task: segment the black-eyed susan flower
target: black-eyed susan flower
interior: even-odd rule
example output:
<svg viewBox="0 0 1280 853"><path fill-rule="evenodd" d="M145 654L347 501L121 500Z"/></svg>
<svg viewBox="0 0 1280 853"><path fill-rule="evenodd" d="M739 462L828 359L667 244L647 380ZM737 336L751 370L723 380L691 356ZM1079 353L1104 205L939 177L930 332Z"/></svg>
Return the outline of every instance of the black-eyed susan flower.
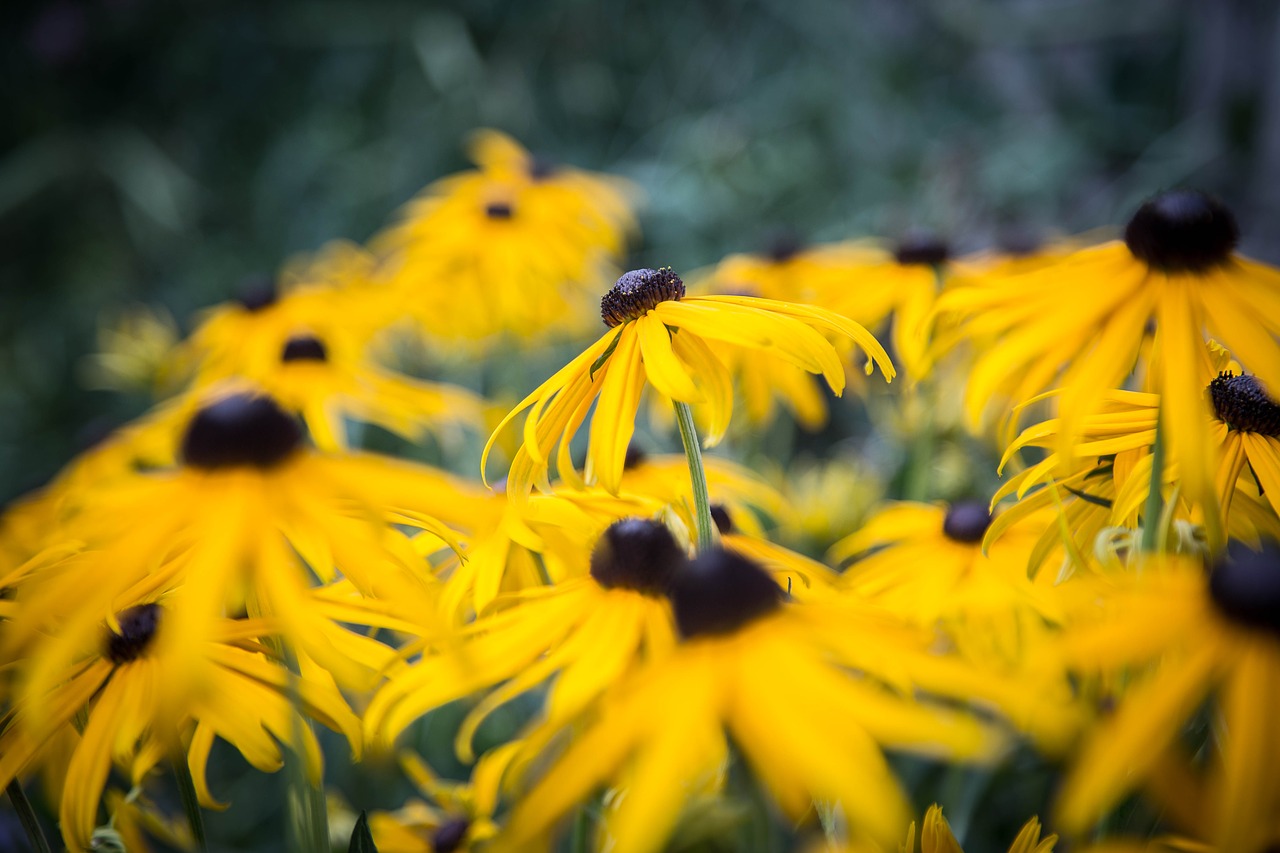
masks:
<svg viewBox="0 0 1280 853"><path fill-rule="evenodd" d="M389 286L388 294L434 339L486 348L503 336L522 341L584 330L590 320L582 298L616 273L616 263L636 227L631 205L636 193L626 181L536 159L503 133L488 130L475 133L467 149L479 169L439 180L408 206L400 222L374 239L373 245L381 260L380 276Z"/></svg>
<svg viewBox="0 0 1280 853"><path fill-rule="evenodd" d="M52 769L62 780L59 814L63 839L70 850L88 850L98 818L99 805L112 765L122 766L136 784L167 756L184 756L190 765L197 794L204 806L218 807L205 782L205 766L215 738L222 738L235 747L253 767L270 772L282 766L281 743L302 756L310 779L317 782L321 774L321 751L309 727L296 723L300 711L347 736L354 749L360 747L359 722L330 679L294 673L265 655L260 640L272 633L272 625L257 619L217 620L190 652L204 663L200 682L177 676L174 662L159 654L159 639L177 628L173 609L154 601L119 612L81 645L45 691L20 694L0 733L0 785L30 773L60 754L47 748L59 741L51 736L73 727L78 716L84 725L66 766Z"/></svg>
<svg viewBox="0 0 1280 853"><path fill-rule="evenodd" d="M384 316L370 287L374 260L357 247L337 243L319 254L316 260L289 273L293 285L278 295L271 290L209 309L189 339L177 350L176 358L190 365L193 389L200 391L235 381L252 383L304 419L314 441L322 450L335 451L348 446L346 419L375 424L415 442L429 433L448 435L462 426L479 427L485 423L486 403L462 387L410 378L387 369L376 361L371 350L376 334L389 324L395 315Z"/></svg>
<svg viewBox="0 0 1280 853"><path fill-rule="evenodd" d="M396 811L374 811L369 816L369 825L378 853L464 853L492 838L498 830L492 818L497 806L500 776L505 766L503 761L505 750L487 756L476 765L470 785L439 779L418 755L404 750L398 755L399 763L420 794Z"/></svg>
<svg viewBox="0 0 1280 853"><path fill-rule="evenodd" d="M146 472L102 486L63 520L68 554L57 559L15 567L0 576L0 586L13 586L21 608L5 636L10 651L35 638L51 623L61 625L49 659L53 668L118 609L169 594L174 627L161 638L162 650L180 659L191 658L219 616L242 610L276 619L285 637L346 685L371 685L365 638L347 630L317 607L312 587L343 577L365 596L392 600L425 613L434 610L436 584L428 566L403 530L429 531L444 546L457 544L453 532L431 513L464 513L468 500L432 469L365 455L327 456L305 446L303 428L269 398L245 392L210 401L193 416L182 437L179 467ZM185 677L198 680L198 661L192 660Z"/></svg>
<svg viewBox="0 0 1280 853"><path fill-rule="evenodd" d="M1233 215L1218 201L1197 191L1177 190L1161 194L1144 203L1127 225L1123 239L1073 253L1052 266L977 286L952 288L938 300L937 314L958 319L968 335L995 341L978 355L966 389L967 415L976 425L990 405L1002 411L1054 386L1063 389L1058 401L1062 422L1060 448L1065 454L1077 437L1082 418L1097 411L1108 391L1122 388L1137 365L1148 377L1149 390L1162 396L1162 421L1179 425L1169 448L1189 489L1198 495L1209 492L1212 464L1203 450L1208 442L1204 388L1215 374L1205 356L1206 336L1222 341L1266 387L1280 387L1280 272L1234 253L1239 231ZM1147 347L1148 323L1154 323L1154 340ZM1149 371L1138 359L1150 349Z"/></svg>
<svg viewBox="0 0 1280 853"><path fill-rule="evenodd" d="M1179 733L1208 700L1219 723L1200 784L1189 786L1191 799L1173 810L1197 823L1195 835L1225 850L1262 850L1280 840L1280 777L1280 748L1271 719L1272 701L1280 689L1280 549L1270 541L1259 552L1234 544L1208 575L1198 561L1164 561L1134 573L1111 574L1080 587L1087 614L1066 631L1054 659L1086 677L1129 673L1131 684L1120 692L1118 708L1099 722L1069 769L1057 806L1058 826L1065 832L1083 833L1127 793L1164 775L1162 760L1170 751L1183 756Z"/></svg>
<svg viewBox="0 0 1280 853"><path fill-rule="evenodd" d="M982 543L993 518L984 502L962 501L946 506L904 502L889 505L869 519L862 528L834 545L827 555L836 564L856 559L840 578L841 586L923 627L940 627L966 657L991 668L1019 665L1027 649L1047 639L1051 627L1062 620L1049 588L1031 582L1027 569L1033 550L1048 527L1056 523L1055 513L1047 509L1021 520L985 551Z"/></svg>
<svg viewBox="0 0 1280 853"><path fill-rule="evenodd" d="M375 696L364 718L370 739L389 744L413 721L433 708L502 683L471 712L459 731L457 746L460 754L470 757L472 735L487 713L514 697L556 676L556 680L548 698L548 719L557 726L578 713L644 659L667 654L675 642L674 624L665 594L670 581L688 559L664 524L634 517L609 525L591 553L589 575L512 595L503 610L482 617L462 630L458 645L430 655L394 674Z"/></svg>
<svg viewBox="0 0 1280 853"><path fill-rule="evenodd" d="M714 781L727 755L726 729L777 803L794 819L806 814L815 799L838 802L854 827L884 841L896 838L909 813L899 787L880 751L882 746L919 750L963 760L989 755L996 745L991 732L968 716L918 703L907 694L886 688L878 676L929 688L936 660L917 655L884 620L839 618L825 623L809 605L784 605L782 589L758 566L741 556L713 549L678 572L670 592L681 643L672 653L655 661L610 690L568 748L516 806L502 837L509 850L545 834L570 809L608 781L624 788L606 814L604 831L618 850L658 850L677 821L684 800ZM836 665L840 660L865 674L858 678Z"/></svg>
<svg viewBox="0 0 1280 853"><path fill-rule="evenodd" d="M822 332L842 335L860 344L890 380L895 372L882 347L862 326L820 308L751 297L721 296L686 297L683 281L670 269L633 271L623 275L601 301L601 315L610 331L535 390L506 416L495 435L520 413L528 409L521 446L512 463L507 484L510 495L525 495L536 485L549 491L548 471L553 453L560 476L571 483L580 482L569 453L569 445L598 396L591 428L584 481L618 492L641 394L647 384L679 403L706 405L710 427L705 444L715 444L723 434L732 412L732 386L727 370L711 350L707 341L723 341L767 352L788 363L823 376L836 394L844 390L844 364Z"/></svg>

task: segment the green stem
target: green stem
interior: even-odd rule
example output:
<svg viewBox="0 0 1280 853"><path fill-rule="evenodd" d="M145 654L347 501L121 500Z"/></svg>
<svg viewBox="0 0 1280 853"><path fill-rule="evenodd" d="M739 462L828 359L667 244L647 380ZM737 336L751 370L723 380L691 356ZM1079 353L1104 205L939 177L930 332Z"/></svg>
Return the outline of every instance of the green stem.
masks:
<svg viewBox="0 0 1280 853"><path fill-rule="evenodd" d="M586 853L590 850L591 832L591 818L588 812L587 805L583 804L579 808L573 824L570 840L570 853Z"/></svg>
<svg viewBox="0 0 1280 853"><path fill-rule="evenodd" d="M287 794L291 849L300 853L328 850L330 845L327 806L323 785L312 785L306 765L304 738L314 739L314 727L309 719L304 718L300 693L298 663L291 653L286 659L289 674L289 693L294 712L292 724L293 746L285 751L285 759L288 789Z"/></svg>
<svg viewBox="0 0 1280 853"><path fill-rule="evenodd" d="M16 777L8 783L6 791L17 814L29 841L33 849L39 853L52 853L48 842L43 833L31 804Z"/></svg>
<svg viewBox="0 0 1280 853"><path fill-rule="evenodd" d="M702 460L701 450L693 419L692 410L688 404L680 401L673 401L677 421L689 468L693 491L696 532L696 550L699 555L716 547L717 533L711 514L708 487Z"/></svg>
<svg viewBox="0 0 1280 853"><path fill-rule="evenodd" d="M208 849L200 804L194 786L194 782L184 756L176 756L171 759L171 766L178 785L183 807L198 850L203 853Z"/></svg>
<svg viewBox="0 0 1280 853"><path fill-rule="evenodd" d="M1142 552L1153 553L1159 550L1160 543L1159 538L1163 502L1162 487L1165 450L1162 417L1158 416L1155 439L1151 453L1152 465L1148 494L1144 509L1141 545Z"/></svg>

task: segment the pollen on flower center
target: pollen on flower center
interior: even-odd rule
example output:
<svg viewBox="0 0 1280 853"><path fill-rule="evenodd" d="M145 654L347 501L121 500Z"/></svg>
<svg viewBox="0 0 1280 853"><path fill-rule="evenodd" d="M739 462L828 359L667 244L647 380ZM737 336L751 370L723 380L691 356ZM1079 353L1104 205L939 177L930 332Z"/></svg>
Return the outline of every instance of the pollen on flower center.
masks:
<svg viewBox="0 0 1280 853"><path fill-rule="evenodd" d="M719 549L700 555L679 572L672 582L670 596L679 632L685 638L732 633L752 621L776 611L782 604L783 592L768 573L756 563L739 554Z"/></svg>
<svg viewBox="0 0 1280 853"><path fill-rule="evenodd" d="M121 629L119 634L109 630L106 639L106 656L112 663L119 665L136 660L146 651L158 627L161 610L158 604L151 603L133 607L120 613L117 618Z"/></svg>
<svg viewBox="0 0 1280 853"><path fill-rule="evenodd" d="M915 234L906 237L899 243L894 252L895 260L902 265L939 265L947 261L950 256L949 246L943 241L932 235L926 234Z"/></svg>
<svg viewBox="0 0 1280 853"><path fill-rule="evenodd" d="M327 349L321 340L311 335L298 335L288 339L281 354L281 361L285 363L296 361L314 361L323 362L327 361Z"/></svg>
<svg viewBox="0 0 1280 853"><path fill-rule="evenodd" d="M1280 406L1265 391L1254 375L1239 375L1223 372L1211 382L1208 388L1212 403L1217 417L1231 428L1243 432L1257 433L1273 437L1280 436Z"/></svg>
<svg viewBox="0 0 1280 853"><path fill-rule="evenodd" d="M607 589L625 588L653 596L664 594L672 578L687 562L687 557L665 525L654 520L639 518L627 518L615 522L601 535L591 554L590 573L599 584Z"/></svg>
<svg viewBox="0 0 1280 853"><path fill-rule="evenodd" d="M1233 214L1218 200L1202 192L1191 190L1175 190L1160 194L1144 203L1127 225L1124 236L1125 242L1133 255L1153 268L1166 272L1200 272L1222 264L1228 260L1239 239L1239 229Z"/></svg>
<svg viewBox="0 0 1280 853"><path fill-rule="evenodd" d="M943 532L946 537L958 543L973 544L981 542L991 522L992 517L986 505L978 501L960 501L951 505L946 514L943 524Z"/></svg>
<svg viewBox="0 0 1280 853"><path fill-rule="evenodd" d="M1226 554L1216 563L1209 581L1210 595L1218 610L1238 624L1280 632L1280 544L1265 540L1261 551L1255 551L1241 543L1232 541Z"/></svg>
<svg viewBox="0 0 1280 853"><path fill-rule="evenodd" d="M612 328L640 317L661 302L681 299L685 294L685 285L669 266L659 269L642 269L629 271L621 276L601 301L601 316L606 325Z"/></svg>
<svg viewBox="0 0 1280 853"><path fill-rule="evenodd" d="M470 825L469 821L465 818L452 818L438 826L431 835L431 848L434 853L453 853L461 847Z"/></svg>
<svg viewBox="0 0 1280 853"><path fill-rule="evenodd" d="M269 397L242 393L224 398L201 409L192 419L183 438L180 455L187 466L205 469L216 469L238 466L270 467L286 459L302 442L302 430L296 419L287 414Z"/></svg>

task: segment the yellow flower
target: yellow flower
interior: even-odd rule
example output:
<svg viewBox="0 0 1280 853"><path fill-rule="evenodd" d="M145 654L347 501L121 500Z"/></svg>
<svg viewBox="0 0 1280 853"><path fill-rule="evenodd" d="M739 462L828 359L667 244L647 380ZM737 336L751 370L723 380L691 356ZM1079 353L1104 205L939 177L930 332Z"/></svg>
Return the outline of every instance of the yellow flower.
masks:
<svg viewBox="0 0 1280 853"><path fill-rule="evenodd" d="M514 697L558 675L548 697L548 719L555 726L577 714L643 659L666 655L675 642L674 623L664 593L671 578L682 568L687 556L662 523L633 517L613 524L604 532L591 555L590 575L513 595L503 610L483 616L463 630L456 648L449 647L395 673L372 700L364 718L369 739L389 745L416 718L449 702L506 682L472 710L459 729L455 747L466 760L471 760L473 732L490 712Z"/></svg>
<svg viewBox="0 0 1280 853"><path fill-rule="evenodd" d="M1133 678L1112 715L1103 719L1079 752L1064 783L1057 809L1060 827L1066 832L1082 833L1133 788L1162 778L1161 759L1169 750L1182 755L1178 738L1183 727L1209 699L1222 722L1210 747L1205 789L1181 805L1183 814L1199 815L1204 838L1224 850L1260 850L1280 839L1280 774L1280 742L1274 733L1272 700L1280 691L1280 547L1268 542L1259 553L1234 544L1208 577L1198 560L1144 566L1142 572L1117 574L1083 583L1080 596L1094 610L1101 604L1097 619L1078 622L1064 634L1057 657L1084 676L1130 674Z"/></svg>
<svg viewBox="0 0 1280 853"><path fill-rule="evenodd" d="M490 347L504 334L524 341L586 329L585 295L610 277L635 227L630 198L637 194L625 181L535 159L507 136L490 130L475 133L468 150L480 169L440 180L409 206L400 222L372 241L382 261L381 274L398 309L407 311L433 339Z"/></svg>
<svg viewBox="0 0 1280 853"><path fill-rule="evenodd" d="M299 711L346 735L354 749L360 749L359 722L330 679L291 672L262 654L259 640L271 633L271 625L256 619L215 620L205 638L192 649L192 656L204 662L202 681L193 687L158 650L159 639L176 629L176 614L168 606L153 602L132 607L112 617L113 626L99 625L97 634L87 639L43 694L20 697L0 733L0 787L49 760L50 735L72 728L78 714L85 724L67 766L54 769L63 777L59 816L64 843L70 850L90 850L90 836L97 823L99 802L113 763L124 768L136 784L166 756L185 752L202 805L221 807L208 791L204 768L216 736L228 741L256 768L270 772L282 767L281 743L302 756L313 783L321 777L321 751L310 728L295 721Z"/></svg>
<svg viewBox="0 0 1280 853"><path fill-rule="evenodd" d="M338 243L326 248L316 260L281 277L294 283L278 296L273 289L249 292L240 300L209 309L190 338L178 349L177 358L190 364L193 389L206 390L230 381L248 381L276 399L284 408L302 415L316 444L323 450L334 451L348 447L344 418L375 424L415 442L429 431L448 434L460 426L480 427L485 423L486 403L462 387L407 378L376 363L369 351L375 336L395 315L385 315L370 287L374 259L356 247Z"/></svg>
<svg viewBox="0 0 1280 853"><path fill-rule="evenodd" d="M1203 390L1214 374L1204 356L1206 335L1223 341L1265 387L1280 388L1280 271L1233 254L1239 230L1228 209L1202 193L1179 190L1160 194L1142 206L1126 227L1125 239L1082 250L1049 267L976 286L952 288L938 300L937 314L959 318L967 335L996 341L979 353L966 390L968 418L976 426L990 404L1002 411L1056 385L1063 389L1058 401L1062 419L1058 449L1065 454L1077 437L1083 418L1098 411L1107 391L1122 388L1133 370L1148 371L1138 358L1144 351L1148 324L1155 322L1148 390L1161 394L1164 422L1179 424L1169 451L1180 464L1185 485L1195 495L1211 491L1204 449L1209 439Z"/></svg>
<svg viewBox="0 0 1280 853"><path fill-rule="evenodd" d="M474 845L481 845L496 833L497 828L492 819L497 803L499 778L506 765L501 761L510 750L500 750L482 759L475 769L470 786L440 780L418 755L406 751L399 754L399 763L422 796L394 812L376 811L369 814L369 825L378 853L435 853L472 850Z"/></svg>
<svg viewBox="0 0 1280 853"><path fill-rule="evenodd" d="M486 447L482 467L499 431L527 408L522 444L512 462L507 485L509 495L524 496L536 485L549 491L549 461L554 451L560 476L575 486L581 483L569 454L569 443L585 419L593 401L599 398L590 430L585 479L617 494L641 394L646 382L675 401L706 404L710 428L705 443L712 446L722 437L732 410L732 389L728 373L707 342L722 341L763 351L810 372L821 374L836 394L844 390L844 365L821 331L847 336L864 348L889 380L895 374L881 345L861 326L823 309L758 298L725 296L684 297L684 283L668 268L660 270L636 270L623 275L601 301L601 315L611 330L529 395L505 417Z"/></svg>
<svg viewBox="0 0 1280 853"><path fill-rule="evenodd" d="M915 649L884 616L861 619L821 612L816 605L783 605L780 587L759 567L742 557L718 550L701 555L675 575L670 594L682 643L671 654L654 661L609 691L566 751L514 808L502 839L513 850L546 832L571 808L609 780L626 789L607 814L605 828L618 850L658 850L677 822L683 801L715 779L726 756L725 727L778 805L795 820L806 814L814 800L839 801L852 825L885 842L896 836L907 819L907 803L880 750L883 745L964 759L988 756L997 744L990 731L967 716L922 704L909 697L914 686L929 690L947 664ZM887 688L879 678L887 674L894 686L906 683L905 692ZM844 665L865 674L855 678Z"/></svg>
<svg viewBox="0 0 1280 853"><path fill-rule="evenodd" d="M95 389L151 392L169 390L174 383L172 353L179 336L176 323L166 310L142 306L135 307L100 323L97 334L98 351L85 359L80 372L87 387Z"/></svg>
<svg viewBox="0 0 1280 853"><path fill-rule="evenodd" d="M285 637L348 686L371 686L373 673L386 663L391 650L341 626L315 599L311 587L344 576L366 597L394 600L404 607L430 613L435 607L435 579L401 528L429 531L443 544L456 545L454 533L431 513L465 511L466 499L449 488L449 481L427 468L366 455L326 456L304 447L301 426L266 397L242 393L211 401L194 415L183 434L180 467L139 473L86 492L86 500L60 520L64 547L2 572L0 586L13 586L21 607L6 635L9 651L39 636L49 623L62 624L48 657L52 668L115 611L172 592L173 628L160 639L161 652L190 660L220 616L244 609L277 619ZM198 680L198 660L181 677Z"/></svg>
<svg viewBox="0 0 1280 853"><path fill-rule="evenodd" d="M984 552L982 545L992 517L984 502L963 501L944 506L903 502L889 505L870 519L862 529L835 544L827 555L836 564L857 558L840 579L841 586L923 627L941 627L965 656L982 665L1007 668L1021 663L1027 650L1048 638L1050 626L1060 623L1061 614L1048 589L1030 582L1026 571L1034 548L1046 529L1055 525L1055 514L1047 509L1023 520Z"/></svg>

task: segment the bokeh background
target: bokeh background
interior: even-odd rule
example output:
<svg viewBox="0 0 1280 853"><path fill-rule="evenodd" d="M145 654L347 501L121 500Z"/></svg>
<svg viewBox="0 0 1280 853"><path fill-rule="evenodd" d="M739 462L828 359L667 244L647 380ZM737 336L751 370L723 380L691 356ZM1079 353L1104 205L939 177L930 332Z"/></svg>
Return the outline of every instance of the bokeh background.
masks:
<svg viewBox="0 0 1280 853"><path fill-rule="evenodd" d="M505 129L545 156L631 177L649 194L636 262L688 269L755 247L780 226L816 241L933 228L964 249L981 248L1008 234L1070 232L1121 223L1139 200L1156 189L1186 183L1219 193L1238 212L1250 254L1280 260L1280 5L1268 0L813 0L662 0L642 3L542 2L159 2L155 0L56 0L2 5L4 112L0 133L0 502L38 485L95 435L141 410L146 401L85 389L81 369L99 323L138 301L165 307L188 329L193 310L227 298L248 275L274 272L288 257L338 237L364 241L429 180L466 166L460 142L477 125Z"/></svg>

